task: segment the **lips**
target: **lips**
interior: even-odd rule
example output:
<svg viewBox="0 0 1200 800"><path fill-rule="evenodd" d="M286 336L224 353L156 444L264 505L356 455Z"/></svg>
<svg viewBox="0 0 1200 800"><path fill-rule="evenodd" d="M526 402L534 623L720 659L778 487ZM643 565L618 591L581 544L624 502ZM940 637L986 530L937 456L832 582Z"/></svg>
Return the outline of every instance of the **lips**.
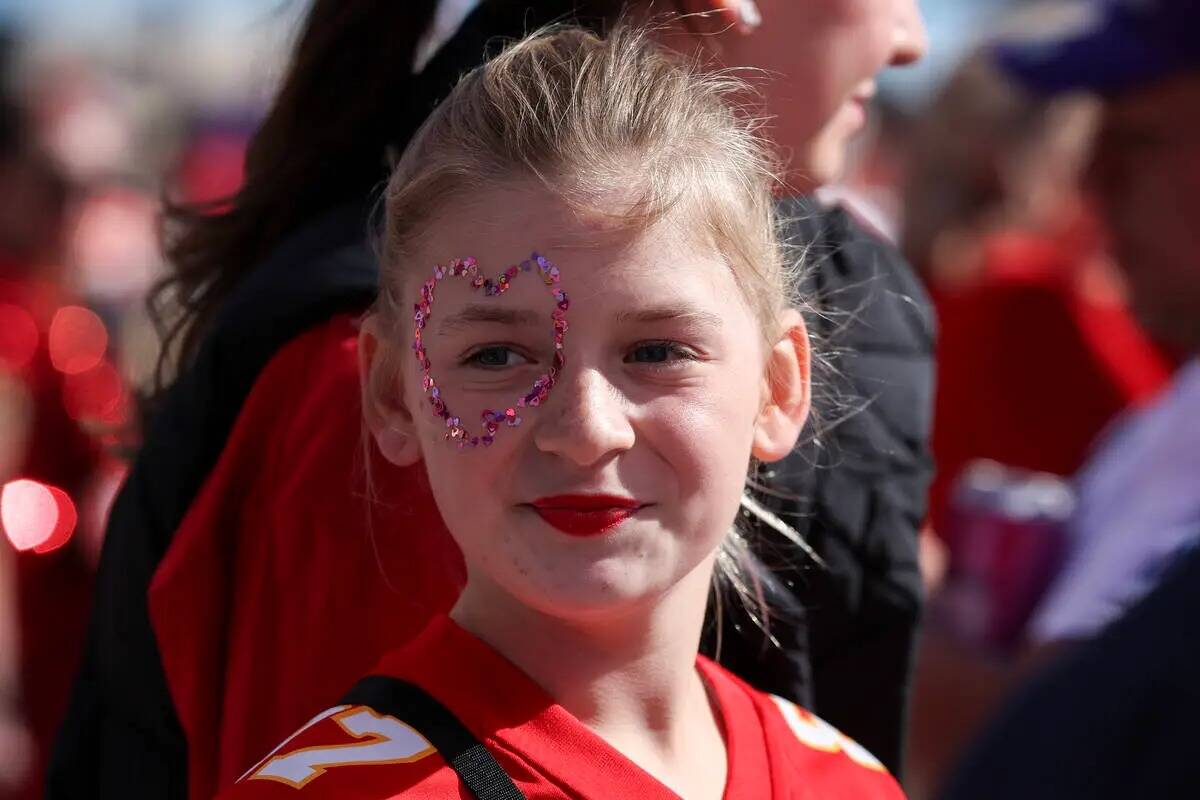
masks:
<svg viewBox="0 0 1200 800"><path fill-rule="evenodd" d="M646 505L632 498L609 495L594 495L561 495L541 498L530 504L538 515L551 526L568 535L582 538L601 535L614 529Z"/></svg>

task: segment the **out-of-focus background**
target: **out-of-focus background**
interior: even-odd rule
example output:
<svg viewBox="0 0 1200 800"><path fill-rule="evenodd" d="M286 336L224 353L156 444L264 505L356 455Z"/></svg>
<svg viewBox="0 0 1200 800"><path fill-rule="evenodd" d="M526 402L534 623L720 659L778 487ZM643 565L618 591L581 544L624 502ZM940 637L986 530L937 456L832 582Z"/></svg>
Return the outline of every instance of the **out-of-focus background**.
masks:
<svg viewBox="0 0 1200 800"><path fill-rule="evenodd" d="M159 344L144 301L162 270L157 216L163 199L218 202L239 186L243 150L270 95L303 4L294 0L0 0L0 523L6 535L0 539L0 798L39 797L39 778L79 655L105 514L137 436L137 393L153 375ZM843 183L828 190L898 243L926 282L942 320L935 445L939 469L922 557L932 601L919 663L907 788L915 798L928 796L1021 667L1015 654L1026 622L1061 554L1059 528L1073 506L1069 477L1081 466L1091 444L1115 414L1152 398L1171 375L1172 357L1142 333L1124 309L1122 287L1080 193L1080 175L1096 124L1096 106L1081 97L1036 102L1005 82L977 52L979 44L1002 30L1038 29L1056 14L1017 0L922 0L933 46L927 62L883 79L874 120Z"/></svg>

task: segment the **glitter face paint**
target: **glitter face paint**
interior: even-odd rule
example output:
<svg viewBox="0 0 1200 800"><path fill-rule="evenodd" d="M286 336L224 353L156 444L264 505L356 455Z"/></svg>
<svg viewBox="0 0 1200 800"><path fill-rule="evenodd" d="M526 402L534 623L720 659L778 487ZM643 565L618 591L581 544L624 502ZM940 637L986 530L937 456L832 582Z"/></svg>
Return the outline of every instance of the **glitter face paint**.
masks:
<svg viewBox="0 0 1200 800"><path fill-rule="evenodd" d="M535 252L526 260L509 267L495 279L484 277L475 258L454 259L447 265L434 266L433 276L422 284L419 303L414 304L414 354L422 370L421 387L428 397L434 414L444 420L447 430L444 438L463 449L492 445L501 425L517 428L522 422L520 409L538 406L544 401L565 365L564 342L568 326L566 314L571 304L567 295L559 286L560 270L547 259ZM515 400L514 404L502 410L485 409L481 414L482 434L472 434L448 407L431 372L432 366L422 340L423 332L431 318L438 283L449 277L459 277L467 280L470 286L487 297L497 297L505 293L519 275L536 270L550 293L555 306L552 315L554 354L550 369L535 380L529 392Z"/></svg>

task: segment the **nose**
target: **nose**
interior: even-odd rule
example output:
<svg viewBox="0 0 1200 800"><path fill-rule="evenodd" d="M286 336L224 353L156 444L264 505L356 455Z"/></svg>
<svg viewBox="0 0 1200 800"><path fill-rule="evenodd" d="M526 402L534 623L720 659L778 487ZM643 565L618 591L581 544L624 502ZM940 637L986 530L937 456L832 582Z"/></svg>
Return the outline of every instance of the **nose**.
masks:
<svg viewBox="0 0 1200 800"><path fill-rule="evenodd" d="M889 64L893 66L903 66L913 64L925 56L929 45L928 34L917 0L898 0L893 35L892 55Z"/></svg>
<svg viewBox="0 0 1200 800"><path fill-rule="evenodd" d="M597 369L566 370L541 408L545 412L537 422L534 438L535 445L543 452L561 457L576 465L585 467L597 465L633 447L635 434L627 414L628 404L618 391Z"/></svg>

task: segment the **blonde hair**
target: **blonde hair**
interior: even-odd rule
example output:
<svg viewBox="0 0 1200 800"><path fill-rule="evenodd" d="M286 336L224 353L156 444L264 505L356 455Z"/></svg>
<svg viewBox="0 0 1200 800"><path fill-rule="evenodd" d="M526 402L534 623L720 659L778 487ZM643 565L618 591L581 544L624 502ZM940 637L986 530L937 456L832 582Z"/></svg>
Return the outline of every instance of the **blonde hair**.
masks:
<svg viewBox="0 0 1200 800"><path fill-rule="evenodd" d="M429 219L471 194L528 180L580 211L603 214L637 231L669 218L685 220L724 256L745 299L760 321L764 341L774 344L781 332L780 313L797 304L795 263L783 255L773 194L778 174L772 151L753 118L738 107L751 93L746 83L727 71L715 71L654 44L648 30L619 23L604 37L572 26L543 29L509 46L498 57L466 74L412 139L386 187L380 243L381 293L375 310L385 330L405 330L413 298L404 296L418 265L412 263ZM747 568L749 549L735 530L718 556L718 568L736 592L761 607L758 570ZM394 386L400 348L369 376L368 390L374 398L387 397L387 386Z"/></svg>
<svg viewBox="0 0 1200 800"><path fill-rule="evenodd" d="M405 273L427 221L447 205L476 192L531 179L579 210L602 213L632 227L648 227L675 213L689 213L729 262L736 280L769 335L774 336L779 313L788 303L789 278L777 241L773 194L777 174L771 149L735 105L749 87L729 73L709 71L654 44L645 29L619 25L605 37L573 27L546 28L508 47L497 58L469 72L414 136L387 185L381 253L383 290L393 297L402 297ZM407 307L381 305L379 311L386 315ZM610 198L622 198L615 212Z"/></svg>

